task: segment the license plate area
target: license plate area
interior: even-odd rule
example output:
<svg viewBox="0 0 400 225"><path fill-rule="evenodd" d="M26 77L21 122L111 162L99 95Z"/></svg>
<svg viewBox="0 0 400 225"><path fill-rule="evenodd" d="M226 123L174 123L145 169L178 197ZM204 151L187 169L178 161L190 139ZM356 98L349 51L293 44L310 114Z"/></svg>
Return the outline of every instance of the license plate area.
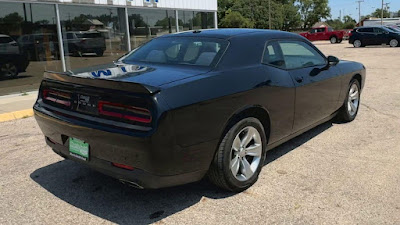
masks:
<svg viewBox="0 0 400 225"><path fill-rule="evenodd" d="M80 94L78 94L77 99L77 111L92 114L97 115L98 113L98 103L99 97L95 96L86 95Z"/></svg>
<svg viewBox="0 0 400 225"><path fill-rule="evenodd" d="M77 158L82 160L87 161L89 160L89 144L83 141L76 138L70 137L69 140L69 149L70 155Z"/></svg>

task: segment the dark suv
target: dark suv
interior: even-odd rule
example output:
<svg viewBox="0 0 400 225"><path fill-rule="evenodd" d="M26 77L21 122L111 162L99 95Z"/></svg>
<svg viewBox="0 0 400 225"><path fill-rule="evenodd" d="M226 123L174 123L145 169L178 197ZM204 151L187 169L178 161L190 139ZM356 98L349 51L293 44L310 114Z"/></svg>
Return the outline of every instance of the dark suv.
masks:
<svg viewBox="0 0 400 225"><path fill-rule="evenodd" d="M105 49L106 51L106 47L105 38L99 32L81 31L72 31L66 33L66 41L68 48L68 52L73 54L75 56L82 56L82 54L87 53L94 53L98 56L103 56Z"/></svg>
<svg viewBox="0 0 400 225"><path fill-rule="evenodd" d="M379 45L386 44L391 46L392 47L396 47L399 45L400 39L400 34L391 30L386 27L382 26L378 26L380 27L359 27L354 29L350 38L349 39L349 43L354 45L352 46L357 47L364 47L368 45Z"/></svg>

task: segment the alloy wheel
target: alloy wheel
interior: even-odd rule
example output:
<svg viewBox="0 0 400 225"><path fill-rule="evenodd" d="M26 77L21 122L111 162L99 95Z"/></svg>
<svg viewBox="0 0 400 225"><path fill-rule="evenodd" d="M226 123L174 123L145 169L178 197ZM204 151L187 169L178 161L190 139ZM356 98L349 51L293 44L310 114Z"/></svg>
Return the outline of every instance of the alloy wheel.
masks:
<svg viewBox="0 0 400 225"><path fill-rule="evenodd" d="M18 71L15 65L11 63L5 63L7 64L3 64L3 65L0 69L0 74L1 74L5 76L13 77L17 75L18 73Z"/></svg>
<svg viewBox="0 0 400 225"><path fill-rule="evenodd" d="M348 100L348 107L347 107L349 115L352 116L354 116L357 112L359 105L359 100L360 96L359 89L357 85L358 84L353 83L349 91Z"/></svg>
<svg viewBox="0 0 400 225"><path fill-rule="evenodd" d="M247 126L240 131L236 136L234 140L231 148L230 161L230 168L233 175L236 179L243 182L249 180L253 176L257 169L261 161L262 151L263 148L260 134L257 129L251 126Z"/></svg>
<svg viewBox="0 0 400 225"><path fill-rule="evenodd" d="M337 38L335 37L331 37L330 42L333 44L337 42Z"/></svg>
<svg viewBox="0 0 400 225"><path fill-rule="evenodd" d="M355 48L361 47L361 41L359 40L355 40L353 44L355 46L353 47L357 47Z"/></svg>
<svg viewBox="0 0 400 225"><path fill-rule="evenodd" d="M389 44L391 47L397 47L399 43L396 39L392 39Z"/></svg>

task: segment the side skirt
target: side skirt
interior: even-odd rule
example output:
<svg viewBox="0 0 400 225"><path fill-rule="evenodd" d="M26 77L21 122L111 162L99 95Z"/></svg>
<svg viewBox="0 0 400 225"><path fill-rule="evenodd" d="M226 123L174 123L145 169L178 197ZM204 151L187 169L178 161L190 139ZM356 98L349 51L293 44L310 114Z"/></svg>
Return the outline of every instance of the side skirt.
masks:
<svg viewBox="0 0 400 225"><path fill-rule="evenodd" d="M306 132L307 131L311 130L311 129L332 119L337 115L337 112L336 112L331 115L313 124L298 131L292 134L273 143L268 144L267 147L267 151L268 151L286 142L291 139L300 135Z"/></svg>

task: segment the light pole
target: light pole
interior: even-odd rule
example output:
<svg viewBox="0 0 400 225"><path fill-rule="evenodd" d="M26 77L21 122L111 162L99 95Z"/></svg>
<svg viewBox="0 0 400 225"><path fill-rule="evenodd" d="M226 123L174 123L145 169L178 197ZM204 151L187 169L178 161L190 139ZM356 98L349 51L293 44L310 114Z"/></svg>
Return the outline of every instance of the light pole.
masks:
<svg viewBox="0 0 400 225"><path fill-rule="evenodd" d="M384 0L382 0L381 13L381 25L383 25L383 10L384 4Z"/></svg>

